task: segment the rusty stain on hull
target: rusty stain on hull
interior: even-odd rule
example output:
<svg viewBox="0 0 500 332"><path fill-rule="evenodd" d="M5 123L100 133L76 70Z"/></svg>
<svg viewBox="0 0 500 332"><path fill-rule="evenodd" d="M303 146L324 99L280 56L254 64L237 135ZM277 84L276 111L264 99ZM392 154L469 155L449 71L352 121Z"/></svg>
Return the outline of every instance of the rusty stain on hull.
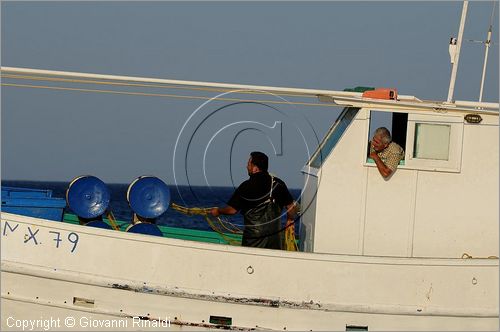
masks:
<svg viewBox="0 0 500 332"><path fill-rule="evenodd" d="M200 294L192 293L176 290L155 288L146 286L136 287L125 284L115 284L117 283L111 285L112 288L142 293L153 293L158 295L180 297L208 301L213 301L217 302L241 304L262 306L278 308L279 307L283 307L301 309L322 309L321 303L317 303L311 300L307 302L304 301L300 302L264 298L246 297L241 297L218 295Z"/></svg>

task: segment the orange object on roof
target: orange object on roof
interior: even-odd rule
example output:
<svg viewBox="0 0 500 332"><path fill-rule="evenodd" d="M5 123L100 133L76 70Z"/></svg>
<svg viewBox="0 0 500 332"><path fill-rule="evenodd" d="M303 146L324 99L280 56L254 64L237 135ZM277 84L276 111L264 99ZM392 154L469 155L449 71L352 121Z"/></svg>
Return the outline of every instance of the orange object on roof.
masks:
<svg viewBox="0 0 500 332"><path fill-rule="evenodd" d="M396 100L397 98L397 89L383 88L378 88L374 90L370 90L363 92L362 97L377 99L381 99Z"/></svg>

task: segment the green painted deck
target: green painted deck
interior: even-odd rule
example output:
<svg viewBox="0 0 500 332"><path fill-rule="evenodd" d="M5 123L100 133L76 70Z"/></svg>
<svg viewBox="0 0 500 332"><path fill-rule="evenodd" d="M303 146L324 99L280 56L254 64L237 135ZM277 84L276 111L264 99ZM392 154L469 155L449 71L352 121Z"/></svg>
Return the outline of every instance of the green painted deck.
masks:
<svg viewBox="0 0 500 332"><path fill-rule="evenodd" d="M219 233L212 231L207 231L173 227L158 225L164 237L210 243L229 244ZM63 222L74 224L79 224L78 218L76 215L65 213L63 217ZM236 241L237 243L241 243L242 235L226 233L223 235L232 241ZM120 231L124 231L130 224L129 222L116 220L116 224L120 227ZM108 219L104 217L103 221L110 224Z"/></svg>

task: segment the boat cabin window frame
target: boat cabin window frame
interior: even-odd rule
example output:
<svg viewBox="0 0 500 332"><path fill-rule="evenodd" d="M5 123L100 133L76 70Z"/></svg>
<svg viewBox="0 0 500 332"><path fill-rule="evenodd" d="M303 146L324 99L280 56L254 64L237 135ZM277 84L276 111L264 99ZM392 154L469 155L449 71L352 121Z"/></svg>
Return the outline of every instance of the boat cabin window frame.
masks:
<svg viewBox="0 0 500 332"><path fill-rule="evenodd" d="M419 114L410 114L408 121L407 136L407 149L405 152L406 167L415 169L426 170L450 172L461 172L461 167L463 136L463 116L451 116ZM443 142L448 145L448 154L447 159L441 158L418 157L416 153L416 149L418 142L418 137L417 132L421 124L428 127L437 126L441 127L445 126L449 128L449 138L446 142L443 137L435 143Z"/></svg>
<svg viewBox="0 0 500 332"><path fill-rule="evenodd" d="M311 173L315 174L321 168L328 157L342 138L345 133L356 118L361 108L357 107L345 107L331 127L329 129L327 133L310 159L307 163L303 171L307 169L307 173L311 174Z"/></svg>
<svg viewBox="0 0 500 332"><path fill-rule="evenodd" d="M404 128L404 140L403 142L397 139L394 139L394 133L393 128L387 128L390 132L393 137L393 141L402 147L405 153L405 158L399 162L398 168L404 168L406 164L406 146L408 143L408 128L407 130L408 122L408 118L409 112L406 110L386 110L382 108L375 109L366 109L367 115L367 124L365 132L366 142L366 150L363 150L363 166L370 167L376 167L375 161L369 157L369 148L370 150L369 142L372 138L371 132L371 122L373 119L373 113L387 113L392 114L397 113L406 116L406 128Z"/></svg>
<svg viewBox="0 0 500 332"><path fill-rule="evenodd" d="M463 142L463 116L424 113L420 114L407 110L400 110L368 109L367 123L365 135L368 144L370 137L371 112L405 113L409 114L406 126L406 141L403 147L399 141L394 141L401 145L405 153L405 158L399 162L398 169L409 169L429 171L437 171L457 173L461 171L462 146ZM446 160L442 159L420 158L415 154L415 148L418 141L418 135L415 134L420 125L433 126L445 126L449 127L448 156ZM368 167L376 167L375 163L368 155L368 151L363 148L363 166ZM392 128L388 128L392 134Z"/></svg>

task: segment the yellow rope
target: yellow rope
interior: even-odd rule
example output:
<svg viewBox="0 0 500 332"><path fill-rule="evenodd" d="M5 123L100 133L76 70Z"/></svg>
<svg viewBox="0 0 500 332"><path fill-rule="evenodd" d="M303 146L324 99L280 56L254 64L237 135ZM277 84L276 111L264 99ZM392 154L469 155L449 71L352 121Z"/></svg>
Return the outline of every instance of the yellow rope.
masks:
<svg viewBox="0 0 500 332"><path fill-rule="evenodd" d="M287 219L285 234L285 250L290 251L298 251L298 248L295 237L295 225L293 224L290 225L291 221Z"/></svg>
<svg viewBox="0 0 500 332"><path fill-rule="evenodd" d="M211 208L204 208L192 207L190 208L182 206L172 202L171 207L175 210L181 213L188 215L206 215L210 212Z"/></svg>
<svg viewBox="0 0 500 332"><path fill-rule="evenodd" d="M194 215L200 215L204 217L210 227L216 232L228 243L232 245L238 245L239 241L232 239L225 235L221 228L216 225L210 218L210 212L211 208L206 208L192 207L190 208L179 205L175 203L171 203L171 208L183 214L191 216ZM235 230L231 230L224 226L224 222L220 217L215 218L219 223L222 226L228 231L234 234L240 234L243 232L233 224L227 221L225 223L232 225Z"/></svg>
<svg viewBox="0 0 500 332"><path fill-rule="evenodd" d="M221 235L224 240L230 244L238 244L239 242L234 240L227 237L221 229L221 227L231 233L236 234L240 234L243 232L237 226L233 224L228 221L225 221L218 217L216 219L220 226L217 226L210 218L210 212L211 208L206 208L192 207L190 208L179 205L175 203L171 203L171 208L183 214L191 216L194 215L199 215L203 216L211 228L216 232ZM287 221L285 232L285 250L290 251L298 251L295 235L295 229L294 224L291 224L291 221ZM230 225L234 230L229 229L226 225Z"/></svg>
<svg viewBox="0 0 500 332"><path fill-rule="evenodd" d="M106 215L110 223L110 224L114 230L116 230L120 231L120 227L116 224L116 220L114 216L114 215L111 210L107 210L109 211L106 211Z"/></svg>
<svg viewBox="0 0 500 332"><path fill-rule="evenodd" d="M216 227L215 226L208 216L208 214L204 216L207 222L213 230L217 232L226 242L232 245L238 245L239 243L239 241L231 239L224 234L221 230Z"/></svg>
<svg viewBox="0 0 500 332"><path fill-rule="evenodd" d="M480 258L484 258L486 257L474 257L470 255L467 253L463 253L461 258L464 259ZM491 259L497 259L500 257L492 255L487 257L485 258Z"/></svg>
<svg viewBox="0 0 500 332"><path fill-rule="evenodd" d="M230 92L235 90L233 89L227 89L203 87L188 87L176 85L170 85L166 84L162 85L158 84L128 83L105 81L101 81L82 79L72 79L56 77L33 76L29 75L3 74L0 77L7 78L40 81L65 82L104 85L125 86L154 88L175 89L216 92ZM309 94L275 93L274 94L282 96L293 97L318 98ZM243 94L269 95L270 93L253 90L251 91L238 91L234 93Z"/></svg>
<svg viewBox="0 0 500 332"><path fill-rule="evenodd" d="M226 220L225 220L221 217L217 218L217 219L220 223L222 227L226 229L230 232L232 233L236 233L241 234L242 232L242 231L239 227L232 223ZM228 227L229 226L233 229L229 229Z"/></svg>
<svg viewBox="0 0 500 332"><path fill-rule="evenodd" d="M19 84L1 83L2 86L33 88L55 90L73 91L86 92L105 93L125 95L144 96L164 97L175 98L205 100L211 99L214 97L192 96L169 94L161 94L137 92L130 92L110 90L89 89L60 87L39 85ZM326 103L322 104L299 102L278 101L270 100L255 100L249 99L227 98L216 98L215 101L245 102L252 102L268 104L283 104L307 106L332 107L338 107L338 105Z"/></svg>

